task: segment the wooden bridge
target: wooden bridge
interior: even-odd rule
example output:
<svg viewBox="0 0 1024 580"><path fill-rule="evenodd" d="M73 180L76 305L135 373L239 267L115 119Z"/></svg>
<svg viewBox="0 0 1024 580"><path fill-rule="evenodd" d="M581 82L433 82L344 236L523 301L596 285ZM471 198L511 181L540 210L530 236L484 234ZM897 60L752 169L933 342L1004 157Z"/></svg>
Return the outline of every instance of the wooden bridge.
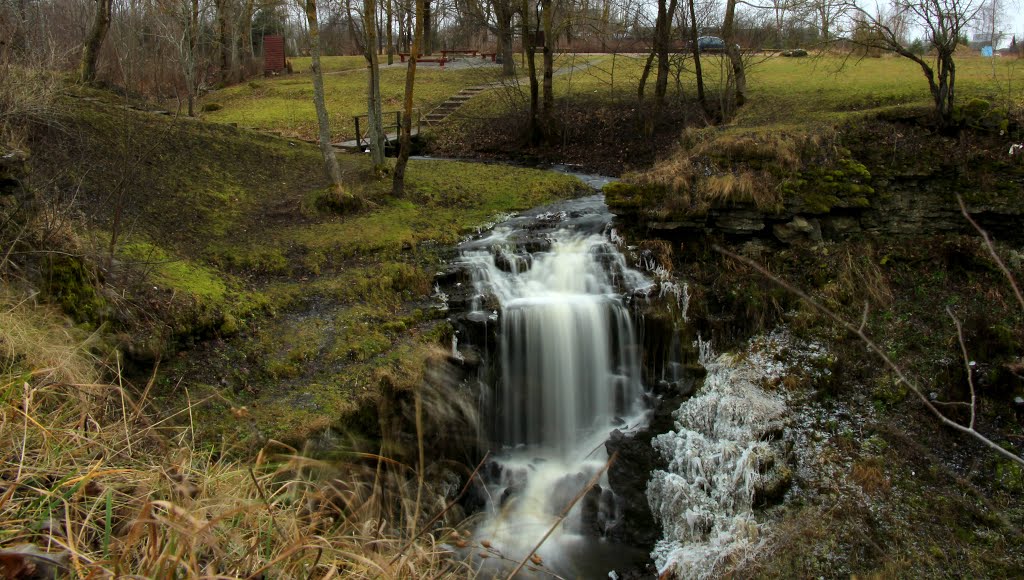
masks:
<svg viewBox="0 0 1024 580"><path fill-rule="evenodd" d="M368 114L353 116L356 139L331 144L342 149L362 151L369 146L369 132L370 126ZM385 133L384 139L386 148L396 146L400 137L402 124L402 111L389 111L382 113L382 127ZM419 134L422 123L420 109L415 107L412 114L413 118L412 122L411 135L415 136ZM384 121L394 118L393 124Z"/></svg>

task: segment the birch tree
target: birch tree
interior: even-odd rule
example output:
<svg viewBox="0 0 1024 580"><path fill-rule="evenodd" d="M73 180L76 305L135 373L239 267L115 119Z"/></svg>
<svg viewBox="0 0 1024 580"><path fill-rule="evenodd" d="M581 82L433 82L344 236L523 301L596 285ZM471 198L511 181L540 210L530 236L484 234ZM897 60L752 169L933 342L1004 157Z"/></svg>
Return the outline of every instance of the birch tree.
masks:
<svg viewBox="0 0 1024 580"><path fill-rule="evenodd" d="M324 86L320 58L320 38L316 0L305 0L304 9L308 27L311 61L311 68L314 91L313 98L318 120L318 128L319 146L325 162L325 168L335 193L340 195L345 194L340 166L330 140L330 127L328 113L325 102Z"/></svg>
<svg viewBox="0 0 1024 580"><path fill-rule="evenodd" d="M363 12L366 37L364 56L368 62L368 78L367 105L369 128L368 137L374 171L379 174L385 170L385 136L382 124L382 109L380 93L380 77L378 51L378 36L376 18L376 0L365 0Z"/></svg>

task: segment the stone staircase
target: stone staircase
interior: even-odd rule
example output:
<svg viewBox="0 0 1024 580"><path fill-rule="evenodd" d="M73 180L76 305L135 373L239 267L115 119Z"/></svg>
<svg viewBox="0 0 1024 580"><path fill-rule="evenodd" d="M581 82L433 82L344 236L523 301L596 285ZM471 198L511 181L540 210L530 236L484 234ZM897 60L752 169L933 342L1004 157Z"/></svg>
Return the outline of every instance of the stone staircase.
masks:
<svg viewBox="0 0 1024 580"><path fill-rule="evenodd" d="M486 86L477 86L464 89L451 97L429 113L423 119L425 124L430 125L435 125L441 123L468 101L475 96L492 87Z"/></svg>

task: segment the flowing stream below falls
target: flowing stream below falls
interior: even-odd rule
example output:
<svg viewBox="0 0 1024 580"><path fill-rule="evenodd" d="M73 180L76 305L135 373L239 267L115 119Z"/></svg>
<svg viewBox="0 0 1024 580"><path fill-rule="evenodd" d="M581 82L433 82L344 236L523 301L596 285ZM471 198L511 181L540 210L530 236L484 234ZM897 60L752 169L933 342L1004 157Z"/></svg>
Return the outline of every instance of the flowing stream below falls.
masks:
<svg viewBox="0 0 1024 580"><path fill-rule="evenodd" d="M640 348L630 302L651 292L655 285L650 278L630 267L614 241L611 218L600 195L560 203L502 222L481 237L462 243L457 266L463 271L463 309L453 350L455 358L471 357L481 360L477 374L481 421L480 439L495 457L484 469L485 507L473 535L490 550L483 564L494 572L515 566L554 527L553 533L538 550L536 561L562 577L606 578L610 570L634 567L649 559L646 551L613 544L602 538L622 520L621 506L602 471L609 459L604 444L614 429L626 432L644 424L647 411L640 369ZM560 523L558 517L595 476L598 481Z"/></svg>

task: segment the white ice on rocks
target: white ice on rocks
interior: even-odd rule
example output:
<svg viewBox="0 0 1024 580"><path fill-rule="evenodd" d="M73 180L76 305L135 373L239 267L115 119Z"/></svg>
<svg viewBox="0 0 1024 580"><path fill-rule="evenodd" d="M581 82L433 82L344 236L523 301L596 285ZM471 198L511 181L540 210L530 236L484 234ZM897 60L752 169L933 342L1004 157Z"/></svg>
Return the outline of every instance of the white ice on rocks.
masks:
<svg viewBox="0 0 1024 580"><path fill-rule="evenodd" d="M786 365L776 362L776 355L792 345L788 333L779 331L763 338L743 357L727 354L715 357L707 341L698 343L702 363L708 371L703 388L674 412L675 430L655 437L653 446L669 463L667 470L654 472L646 490L652 513L663 525L664 535L652 554L660 574L683 578L704 578L717 575L725 564L736 564L752 554L763 542L763 525L758 523L752 510L755 490L760 480L778 459L769 439L772 433L781 432L787 408L782 396L764 391L758 385L786 373Z"/></svg>

